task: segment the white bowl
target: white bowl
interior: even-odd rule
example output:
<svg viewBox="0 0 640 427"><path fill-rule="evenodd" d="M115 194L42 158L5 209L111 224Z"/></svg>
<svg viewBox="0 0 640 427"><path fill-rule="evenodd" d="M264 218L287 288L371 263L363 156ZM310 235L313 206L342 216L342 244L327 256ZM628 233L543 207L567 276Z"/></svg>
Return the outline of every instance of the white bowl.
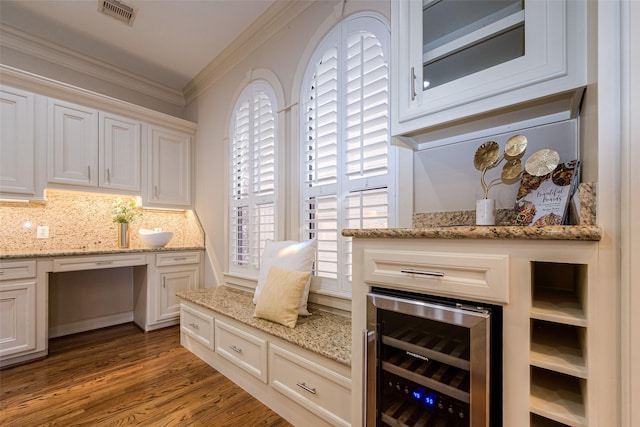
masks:
<svg viewBox="0 0 640 427"><path fill-rule="evenodd" d="M173 232L166 232L156 231L149 229L139 229L139 234L141 239L146 246L153 248L160 248L165 246L171 240L173 236Z"/></svg>

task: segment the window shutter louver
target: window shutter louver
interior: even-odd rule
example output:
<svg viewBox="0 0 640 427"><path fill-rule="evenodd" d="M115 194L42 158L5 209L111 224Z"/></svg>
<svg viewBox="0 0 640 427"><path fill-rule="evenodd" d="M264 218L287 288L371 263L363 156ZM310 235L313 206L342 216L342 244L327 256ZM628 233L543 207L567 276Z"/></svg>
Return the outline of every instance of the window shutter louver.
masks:
<svg viewBox="0 0 640 427"><path fill-rule="evenodd" d="M388 60L383 43L388 44L388 28L373 18L356 18L338 25L318 47L303 81L301 118L303 155L301 160L303 169L302 206L303 226L308 237L318 239L318 248L314 274L322 278L320 290L345 296L350 293L351 271L351 240L340 235L342 228L389 227L389 121Z"/></svg>
<svg viewBox="0 0 640 427"><path fill-rule="evenodd" d="M264 248L266 240L276 238L276 192L277 156L276 143L277 139L275 97L265 82L254 82L245 89L238 99L232 119L231 162L230 227L230 270L239 269L245 272L258 272L260 257Z"/></svg>

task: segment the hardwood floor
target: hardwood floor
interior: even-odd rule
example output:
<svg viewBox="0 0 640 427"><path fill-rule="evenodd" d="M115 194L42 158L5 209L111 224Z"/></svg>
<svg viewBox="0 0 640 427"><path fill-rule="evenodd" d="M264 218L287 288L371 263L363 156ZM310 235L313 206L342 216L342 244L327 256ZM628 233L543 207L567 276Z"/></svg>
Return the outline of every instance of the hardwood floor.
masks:
<svg viewBox="0 0 640 427"><path fill-rule="evenodd" d="M38 426L114 426L132 425L155 426L291 426L287 422L179 344L179 330L177 326L143 334L133 323L54 339L49 342L49 356L45 359L18 366L6 368L0 371L0 425L21 427Z"/></svg>

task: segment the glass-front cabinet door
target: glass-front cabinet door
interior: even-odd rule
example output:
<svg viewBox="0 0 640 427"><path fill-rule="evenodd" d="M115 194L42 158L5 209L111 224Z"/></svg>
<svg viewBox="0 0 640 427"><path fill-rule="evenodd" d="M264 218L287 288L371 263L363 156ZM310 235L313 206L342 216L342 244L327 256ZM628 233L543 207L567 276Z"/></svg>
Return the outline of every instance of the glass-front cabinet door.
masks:
<svg viewBox="0 0 640 427"><path fill-rule="evenodd" d="M586 85L586 2L578 0L397 0L392 2L392 32L394 44L392 63L395 78L392 108L392 131L396 136L503 108L507 106L575 89Z"/></svg>

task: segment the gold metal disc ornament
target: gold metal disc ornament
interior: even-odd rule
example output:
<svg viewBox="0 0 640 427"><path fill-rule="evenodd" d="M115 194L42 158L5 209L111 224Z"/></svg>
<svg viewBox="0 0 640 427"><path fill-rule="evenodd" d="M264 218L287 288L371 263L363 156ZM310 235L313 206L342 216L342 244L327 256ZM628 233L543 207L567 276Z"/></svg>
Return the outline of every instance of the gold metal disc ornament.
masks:
<svg viewBox="0 0 640 427"><path fill-rule="evenodd" d="M494 141L489 141L482 144L476 151L474 157L474 165L477 170L482 171L494 167L499 160L500 154L500 148L498 144Z"/></svg>
<svg viewBox="0 0 640 427"><path fill-rule="evenodd" d="M504 153L507 160L518 159L522 158L526 150L528 142L527 138L523 135L515 135L508 139L505 145Z"/></svg>
<svg viewBox="0 0 640 427"><path fill-rule="evenodd" d="M522 163L520 159L513 159L507 161L504 166L502 170L501 179L506 183L512 183L519 179L522 171Z"/></svg>
<svg viewBox="0 0 640 427"><path fill-rule="evenodd" d="M532 154L527 160L525 164L525 170L530 174L534 176L543 176L549 174L558 166L560 159L559 155L556 151L549 149L542 149Z"/></svg>

